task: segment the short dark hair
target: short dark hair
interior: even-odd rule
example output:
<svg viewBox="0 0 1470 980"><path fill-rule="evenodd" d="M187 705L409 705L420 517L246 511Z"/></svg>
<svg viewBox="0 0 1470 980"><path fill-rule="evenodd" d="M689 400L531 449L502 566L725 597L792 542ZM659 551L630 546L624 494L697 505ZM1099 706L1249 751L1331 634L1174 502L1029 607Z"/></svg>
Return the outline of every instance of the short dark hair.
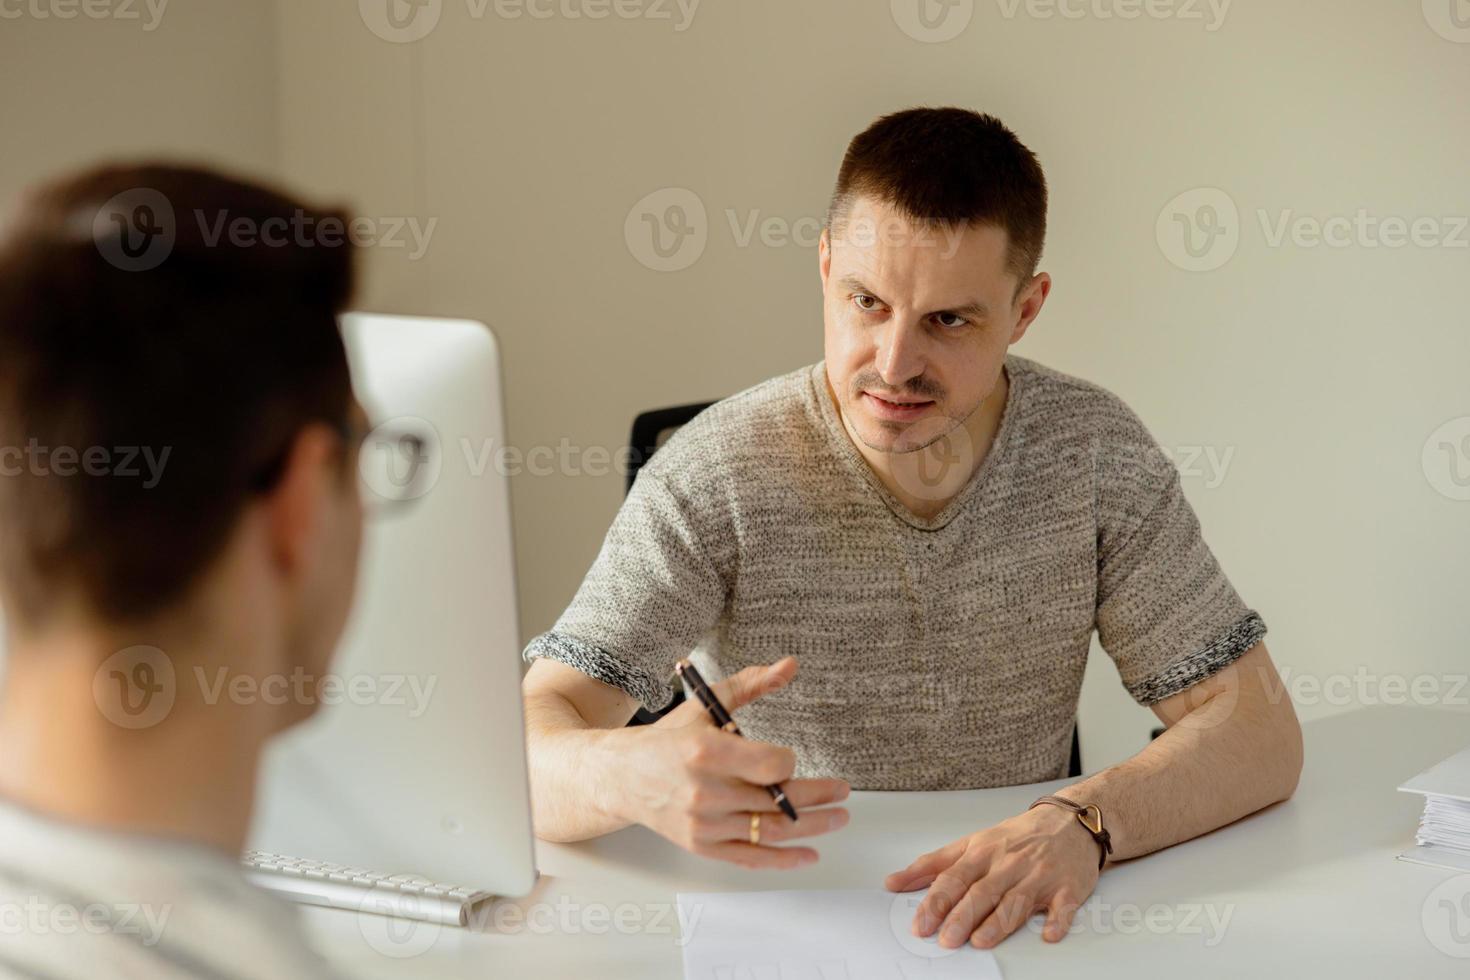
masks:
<svg viewBox="0 0 1470 980"><path fill-rule="evenodd" d="M22 197L0 240L0 521L0 584L11 618L38 626L62 600L80 601L88 612L110 622L142 621L181 600L221 551L249 497L268 486L297 433L313 420L341 426L351 407L351 384L337 317L350 298L354 275L351 243L320 230L348 220L343 212L313 209L271 189L202 168L109 165L43 184ZM250 229L297 230L296 237L238 234ZM147 224L155 250L150 254L133 234Z"/></svg>
<svg viewBox="0 0 1470 980"><path fill-rule="evenodd" d="M957 107L930 108L906 109L881 117L851 141L842 161L826 224L833 229L844 219L854 196L867 195L896 208L909 219L946 225L990 224L1005 230L1008 240L1008 267L1022 286L1034 275L1042 253L1046 227L1047 189L1043 170L1034 154L996 117Z"/></svg>

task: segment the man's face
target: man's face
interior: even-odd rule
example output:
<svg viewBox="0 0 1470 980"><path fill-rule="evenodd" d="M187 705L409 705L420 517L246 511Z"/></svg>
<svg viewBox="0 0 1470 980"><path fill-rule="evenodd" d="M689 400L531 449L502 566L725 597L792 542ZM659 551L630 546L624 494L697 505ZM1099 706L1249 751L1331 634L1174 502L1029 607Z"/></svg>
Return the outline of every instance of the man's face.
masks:
<svg viewBox="0 0 1470 980"><path fill-rule="evenodd" d="M1027 301L1041 275L1016 297L1017 278L1007 267L1007 234L995 226L944 227L913 223L882 202L861 195L852 201L845 219L824 233L821 245L826 371L850 432L868 448L881 453L907 453L926 447L969 418L995 387L1008 345L1018 339L1039 307L1029 309Z"/></svg>

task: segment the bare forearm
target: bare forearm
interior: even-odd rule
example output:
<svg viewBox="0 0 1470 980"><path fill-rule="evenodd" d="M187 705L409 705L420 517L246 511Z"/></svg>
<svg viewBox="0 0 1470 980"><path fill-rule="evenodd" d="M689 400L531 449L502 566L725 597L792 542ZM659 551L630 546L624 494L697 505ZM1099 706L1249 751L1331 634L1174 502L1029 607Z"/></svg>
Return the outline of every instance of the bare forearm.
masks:
<svg viewBox="0 0 1470 980"><path fill-rule="evenodd" d="M561 842L587 839L621 829L632 821L621 817L615 760L619 755L617 743L625 731L591 727L565 698L550 692L526 698L527 742L534 827L538 838Z"/></svg>
<svg viewBox="0 0 1470 980"><path fill-rule="evenodd" d="M1292 795L1302 766L1300 729L1289 701L1237 698L1228 694L1212 698L1180 719L1134 757L1063 790L1062 795L1101 807L1113 842L1115 860L1144 855L1208 832Z"/></svg>

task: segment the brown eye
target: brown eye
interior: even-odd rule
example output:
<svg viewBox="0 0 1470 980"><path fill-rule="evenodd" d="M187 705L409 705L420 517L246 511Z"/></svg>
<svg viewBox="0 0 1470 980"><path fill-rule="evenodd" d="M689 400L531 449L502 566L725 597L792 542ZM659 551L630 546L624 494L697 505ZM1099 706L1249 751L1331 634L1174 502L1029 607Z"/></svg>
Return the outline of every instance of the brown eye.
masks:
<svg viewBox="0 0 1470 980"><path fill-rule="evenodd" d="M865 294L855 294L852 299L854 304L861 310L865 312L872 312L877 308L878 302L875 297Z"/></svg>

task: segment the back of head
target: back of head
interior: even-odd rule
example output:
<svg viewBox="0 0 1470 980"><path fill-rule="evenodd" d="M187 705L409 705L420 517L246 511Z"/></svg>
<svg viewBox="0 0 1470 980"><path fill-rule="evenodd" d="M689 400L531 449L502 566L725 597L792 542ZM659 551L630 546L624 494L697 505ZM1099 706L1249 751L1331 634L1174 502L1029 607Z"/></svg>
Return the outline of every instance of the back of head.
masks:
<svg viewBox="0 0 1470 980"><path fill-rule="evenodd" d="M315 210L272 190L203 169L148 165L103 167L43 185L23 198L0 236L0 592L12 627L37 628L66 606L108 622L142 621L183 600L200 574L221 551L248 497L267 486L295 434L309 422L341 423L352 399L348 369L336 317L348 301L353 283L351 247L342 233L347 218L338 212Z"/></svg>

